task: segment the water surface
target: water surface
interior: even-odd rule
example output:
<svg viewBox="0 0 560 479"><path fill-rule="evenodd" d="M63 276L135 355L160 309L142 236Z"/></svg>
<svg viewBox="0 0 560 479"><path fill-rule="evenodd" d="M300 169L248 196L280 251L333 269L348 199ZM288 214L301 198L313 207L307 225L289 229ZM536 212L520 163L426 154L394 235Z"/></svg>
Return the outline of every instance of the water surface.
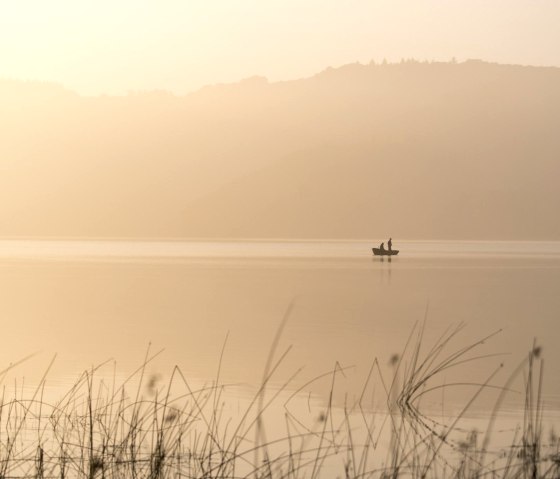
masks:
<svg viewBox="0 0 560 479"><path fill-rule="evenodd" d="M558 349L560 306L560 243L548 242L394 242L401 255L390 260L371 256L371 242L139 242L117 241L14 241L0 241L0 310L4 340L0 361L5 366L31 353L36 355L13 370L12 375L26 378L26 385L38 381L54 353L58 356L48 375L49 385L62 391L71 385L81 370L114 358L118 376L123 379L142 362L147 350L165 350L149 365L149 373L165 379L175 364L189 377L202 382L215 379L225 343L219 378L241 394L259 383L276 331L290 308L275 357L292 347L272 380L278 386L300 368L304 368L286 388L294 391L314 377L332 369L338 363L349 370L340 387L351 396L359 394L374 358L378 358L383 374L392 375L389 359L396 354L401 355L413 328L427 319L423 342L428 349L446 329L464 323L465 327L449 346L450 351L500 331L479 348L480 354L504 353L500 356L476 361L445 373L439 382L481 382L498 366L504 364L494 383L502 384L535 343L542 347L546 363L544 397L551 410L560 406L560 353ZM473 388L451 388L425 398L426 408L454 410ZM317 398L326 397L329 384L319 381L306 388ZM493 398L483 396L471 407L473 413L490 409ZM506 402L513 409L520 403L521 395L510 394Z"/></svg>

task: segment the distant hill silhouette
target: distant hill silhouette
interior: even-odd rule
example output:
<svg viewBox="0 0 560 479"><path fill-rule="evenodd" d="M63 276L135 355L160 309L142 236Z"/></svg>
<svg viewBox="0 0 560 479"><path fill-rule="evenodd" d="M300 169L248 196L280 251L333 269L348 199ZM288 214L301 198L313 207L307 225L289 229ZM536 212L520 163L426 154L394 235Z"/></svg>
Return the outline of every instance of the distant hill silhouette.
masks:
<svg viewBox="0 0 560 479"><path fill-rule="evenodd" d="M0 80L0 236L34 236L278 238L370 238L391 235L395 238L559 239L560 173L560 69L503 65L471 61L463 63L354 64L328 69L308 79L273 83L257 76L234 84L209 86L181 98L165 92L136 93L123 97L82 97L55 85Z"/></svg>

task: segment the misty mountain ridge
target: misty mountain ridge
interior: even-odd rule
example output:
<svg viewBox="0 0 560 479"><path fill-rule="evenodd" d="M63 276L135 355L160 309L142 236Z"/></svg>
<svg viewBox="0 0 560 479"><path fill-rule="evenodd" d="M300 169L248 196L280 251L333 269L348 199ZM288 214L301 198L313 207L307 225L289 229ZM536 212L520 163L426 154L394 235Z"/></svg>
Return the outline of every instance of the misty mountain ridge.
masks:
<svg viewBox="0 0 560 479"><path fill-rule="evenodd" d="M62 236L164 238L374 238L381 237L459 239L560 239L560 224L555 218L560 196L556 183L559 173L560 68L526 67L470 61L462 63L353 64L327 69L310 78L276 83L256 76L237 83L208 86L182 97L159 91L121 96L83 97L53 84L1 80L0 155L0 236Z"/></svg>

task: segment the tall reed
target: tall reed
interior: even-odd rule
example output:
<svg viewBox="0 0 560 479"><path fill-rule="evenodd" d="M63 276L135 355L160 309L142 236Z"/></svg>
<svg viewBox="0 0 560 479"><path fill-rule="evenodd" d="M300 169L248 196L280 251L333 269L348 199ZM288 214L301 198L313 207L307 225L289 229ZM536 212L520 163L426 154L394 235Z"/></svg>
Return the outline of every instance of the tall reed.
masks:
<svg viewBox="0 0 560 479"><path fill-rule="evenodd" d="M546 429L542 389L544 365L541 350L536 344L501 386L494 383L503 366L499 363L478 383L441 383L443 373L481 361L492 362L497 355L477 352L494 334L455 349L451 345L463 328L463 324L449 329L431 345L424 338L424 324L417 325L402 351L392 357L388 369L377 359L373 360L358 397L341 394L340 382L347 370L336 362L331 370L297 387L294 380L299 371L278 387L269 385L290 349L278 352L278 335L265 364L262 382L239 415L228 412L229 387L220 380L221 365L213 381L196 387L178 366L173 369L166 384L147 372L156 354L147 353L142 365L120 385L101 372L107 363L84 372L61 398L51 404L44 395L49 366L36 388L31 393L16 384L13 390L4 384L0 400L0 477L67 478L253 478L315 479L322 477L365 478L560 478L560 442L552 432L548 442L544 438ZM522 385L523 418L507 446L495 446L493 436L504 399L520 381ZM456 414L444 421L423 412L422 398L460 384L472 390ZM485 431L464 430L462 423L477 398L485 391L497 392ZM312 385L321 380L330 384L328 398L304 412L294 405ZM274 413L274 430L266 426ZM387 405L382 410L376 405L381 401ZM284 426L279 432L280 416Z"/></svg>

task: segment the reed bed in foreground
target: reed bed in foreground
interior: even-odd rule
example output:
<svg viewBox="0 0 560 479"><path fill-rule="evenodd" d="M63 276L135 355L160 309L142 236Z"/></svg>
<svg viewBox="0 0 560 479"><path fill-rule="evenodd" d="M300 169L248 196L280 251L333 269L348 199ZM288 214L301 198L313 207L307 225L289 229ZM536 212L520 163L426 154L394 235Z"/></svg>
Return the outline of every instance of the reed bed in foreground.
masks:
<svg viewBox="0 0 560 479"><path fill-rule="evenodd" d="M269 385L289 349L276 357L277 339L273 343L260 386L241 411L231 414L219 371L215 380L206 386L194 387L178 367L173 370L167 383L163 385L147 375L147 368L153 357L148 353L143 364L132 376L118 385L99 378L100 366L84 372L62 398L51 404L44 398L45 378L31 394L16 391L10 398L6 385L0 398L0 478L20 477L47 478L256 478L381 478L560 478L560 445L556 436L544 437L542 383L543 361L540 349L534 346L501 387L492 384L496 371L492 371L482 383L475 385L457 414L444 423L422 413L421 398L441 385L438 380L445 371L489 357L477 353L477 349L488 337L459 349L450 349L450 343L463 326L450 329L431 345L423 344L423 326L418 325L401 353L391 358L392 374L385 378L378 361L374 360L360 395L335 406L334 399L343 369L337 363L332 370L307 382L324 381L330 382L330 393L319 414L307 417L290 406L296 393L290 381L273 388ZM492 445L496 419L505 396L514 383L523 384L524 415L518 429L512 432L509 445L496 448ZM461 431L461 421L478 395L490 388L496 389L496 397L487 428L482 431ZM385 412L373 407L372 398L377 395L387 406ZM271 414L275 415L275 431L266 428ZM279 434L277 425L280 421L285 425Z"/></svg>

